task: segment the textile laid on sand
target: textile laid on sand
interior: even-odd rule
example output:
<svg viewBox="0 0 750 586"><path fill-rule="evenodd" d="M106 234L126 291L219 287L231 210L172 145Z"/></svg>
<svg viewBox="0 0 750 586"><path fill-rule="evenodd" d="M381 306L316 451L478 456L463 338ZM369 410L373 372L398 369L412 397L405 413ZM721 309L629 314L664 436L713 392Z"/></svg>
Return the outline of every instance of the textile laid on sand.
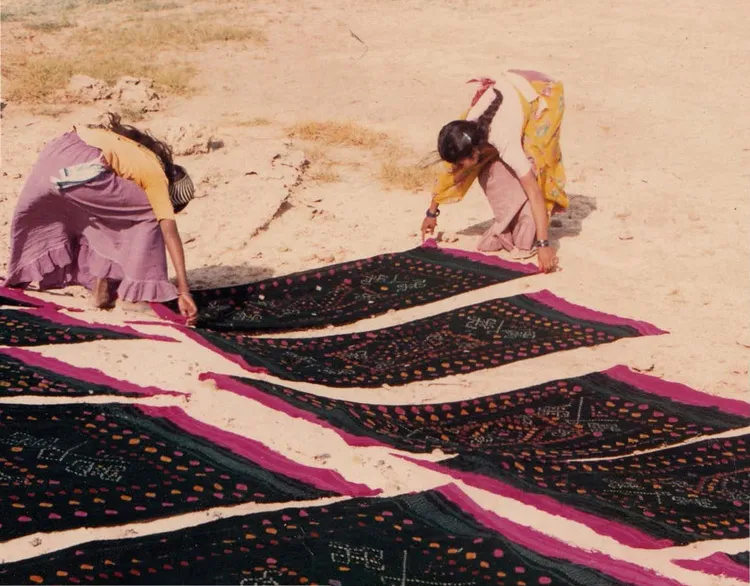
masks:
<svg viewBox="0 0 750 586"><path fill-rule="evenodd" d="M509 262L495 257L449 249L439 249L432 243L405 252L393 253L337 264L248 284L192 292L200 310L198 326L210 330L244 332L279 331L344 324L395 310L422 305L463 293L519 278L538 271L534 265ZM159 315L176 321L181 321L176 302L153 306Z"/></svg>
<svg viewBox="0 0 750 586"><path fill-rule="evenodd" d="M116 340L147 339L169 341L175 341L170 338L141 334L132 328L98 324L91 324L70 317L60 312L49 309L32 309L28 310L0 309L0 345L13 346L38 346L52 344L67 344L103 340Z"/></svg>
<svg viewBox="0 0 750 586"><path fill-rule="evenodd" d="M0 353L0 397L25 396L57 396L72 397L98 395L145 396L158 395L180 395L185 394L172 391L167 391L151 387L147 388L138 386L128 382L111 378L96 370L91 369L77 368L57 360L45 357L37 353L21 349L2 349Z"/></svg>
<svg viewBox="0 0 750 586"><path fill-rule="evenodd" d="M250 502L283 502L312 499L341 494L373 494L361 486L348 483L332 472L298 465L252 441L196 421L176 407L154 407L107 404L92 405L70 404L66 405L0 405L0 541L34 533L89 527L119 525L227 505Z"/></svg>
<svg viewBox="0 0 750 586"><path fill-rule="evenodd" d="M546 291L483 302L396 326L367 332L311 338L256 338L241 334L208 331L198 328L189 332L194 339L220 352L249 370L265 371L285 379L309 382L336 387L377 387L387 384L393 386L476 371L559 351L608 343L624 338L665 333L650 324L600 313L568 303Z"/></svg>
<svg viewBox="0 0 750 586"><path fill-rule="evenodd" d="M355 499L323 506L292 509L234 517L176 531L131 539L92 542L0 567L0 583L165 584L317 584L339 586L380 584L394 586L462 586L492 584L516 584L568 586L617 586L628 584L643 586L678 586L675 582L632 565L596 553L579 550L483 510L452 485L428 492L384 499Z"/></svg>

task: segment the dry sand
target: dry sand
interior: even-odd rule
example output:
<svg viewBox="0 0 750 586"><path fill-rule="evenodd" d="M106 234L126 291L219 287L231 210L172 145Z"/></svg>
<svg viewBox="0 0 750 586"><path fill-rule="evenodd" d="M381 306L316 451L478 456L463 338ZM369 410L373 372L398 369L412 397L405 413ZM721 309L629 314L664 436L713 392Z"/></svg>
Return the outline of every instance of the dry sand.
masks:
<svg viewBox="0 0 750 586"><path fill-rule="evenodd" d="M622 364L720 396L747 400L750 329L747 304L748 184L750 159L745 102L750 96L748 4L728 1L715 8L696 0L619 2L441 0L292 2L284 0L271 4L221 3L225 8L264 27L269 40L265 47L217 43L188 58L200 68L201 92L188 98L166 98L162 111L139 124L161 133L189 123L210 127L225 146L209 153L178 158L195 176L201 195L179 219L191 280L198 287L242 282L416 245L430 186L418 193L384 189L377 177L384 155L365 149L332 150L339 181L317 182L301 169L309 145L285 135L287 125L305 121L350 120L393 137L420 158L433 151L437 130L463 108L471 92L465 80L511 68L538 69L565 81L567 107L561 136L572 204L561 228L551 229L563 271L535 276L432 305L368 320L336 331L372 329L489 298L546 289L586 307L654 323L671 333L560 353L491 370L396 389L346 390L297 385L325 395L388 402L427 402L479 396ZM40 348L42 354L142 384L190 392L190 398L146 399L151 404L178 404L195 417L256 439L301 463L334 468L349 478L395 494L441 485L449 479L419 469L376 448L350 448L333 433L196 381L200 371L245 374L236 366L176 333L181 345L138 340ZM465 489L483 505L511 519L580 546L651 567L689 585L739 584L678 568L669 562L671 556L698 558L715 551L746 551L747 542L709 542L657 552L628 549L581 526L475 489ZM83 105L58 118L38 117L12 102L3 110L0 225L7 231L18 192L43 143L76 123L86 123L102 110L98 105ZM438 228L449 245L471 250L492 212L476 185L463 203L444 208ZM124 535L123 527L43 535L41 547L24 538L3 549L2 558L17 559L93 538ZM131 527L141 534L196 523L213 515L208 511ZM120 306L115 311L82 313L86 319L116 323L145 316ZM70 289L69 298L48 294L43 297L85 308L82 290ZM163 326L136 326L144 332L166 334ZM259 508L248 505L230 510L233 515ZM7 259L7 239L2 240L0 258ZM269 124L247 123L260 116Z"/></svg>

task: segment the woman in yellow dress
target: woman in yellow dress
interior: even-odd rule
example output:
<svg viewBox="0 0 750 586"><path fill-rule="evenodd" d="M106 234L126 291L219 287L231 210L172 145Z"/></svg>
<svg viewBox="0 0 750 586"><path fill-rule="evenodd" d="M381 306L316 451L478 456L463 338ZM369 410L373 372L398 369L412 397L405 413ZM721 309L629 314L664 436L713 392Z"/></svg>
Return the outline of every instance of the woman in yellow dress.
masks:
<svg viewBox="0 0 750 586"><path fill-rule="evenodd" d="M540 268L547 273L557 266L557 258L548 241L549 216L568 207L568 199L565 193L565 175L560 148L560 131L564 107L563 84L538 72L511 70L494 79L486 78L470 80L480 85L469 108L460 119L450 122L441 129L438 139L438 151L445 166L433 191L431 203L422 224L422 237L435 232L440 204L460 202L477 177L496 216L493 225L480 239L477 248L482 251L506 250L522 254L536 253Z"/></svg>

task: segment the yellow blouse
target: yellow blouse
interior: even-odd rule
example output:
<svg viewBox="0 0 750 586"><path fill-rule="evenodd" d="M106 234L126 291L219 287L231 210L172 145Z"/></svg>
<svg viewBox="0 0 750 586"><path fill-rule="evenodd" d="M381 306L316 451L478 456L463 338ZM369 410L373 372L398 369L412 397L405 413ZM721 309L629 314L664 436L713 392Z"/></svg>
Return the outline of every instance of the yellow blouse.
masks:
<svg viewBox="0 0 750 586"><path fill-rule="evenodd" d="M175 216L173 207L169 198L169 182L157 156L147 148L134 141L107 129L86 127L74 128L80 138L89 145L101 150L106 161L116 174L125 179L133 181L145 191L157 220L173 220Z"/></svg>

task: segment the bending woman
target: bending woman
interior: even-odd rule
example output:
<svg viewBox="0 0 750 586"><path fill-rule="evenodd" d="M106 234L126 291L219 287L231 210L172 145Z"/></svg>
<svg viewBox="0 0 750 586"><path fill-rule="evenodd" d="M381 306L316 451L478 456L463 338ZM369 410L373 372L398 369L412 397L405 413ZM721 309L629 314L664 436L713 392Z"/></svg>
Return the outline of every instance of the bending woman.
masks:
<svg viewBox="0 0 750 586"><path fill-rule="evenodd" d="M23 288L36 281L41 291L79 284L92 291L95 307L112 307L115 297L129 301L163 302L177 298L181 312L191 324L198 313L187 282L183 247L174 216L193 198L193 185L184 168L174 164L170 147L134 127L121 124L119 115L109 114L108 125L77 128L53 140L44 147L23 188L12 220L10 261L5 285ZM176 272L176 287L168 281L165 245Z"/></svg>
<svg viewBox="0 0 750 586"><path fill-rule="evenodd" d="M568 207L568 199L564 191L565 177L559 141L564 105L563 85L538 72L513 70L505 73L496 80L485 78L469 81L481 84L468 110L461 119L449 123L441 129L438 139L438 151L446 167L437 182L430 205L422 224L422 235L435 232L440 203L452 203L462 200L477 176L494 212L495 220L491 228L481 237L477 248L482 251L506 250L526 254L537 253L539 265L546 272L554 269L558 260L548 241L549 215Z"/></svg>

